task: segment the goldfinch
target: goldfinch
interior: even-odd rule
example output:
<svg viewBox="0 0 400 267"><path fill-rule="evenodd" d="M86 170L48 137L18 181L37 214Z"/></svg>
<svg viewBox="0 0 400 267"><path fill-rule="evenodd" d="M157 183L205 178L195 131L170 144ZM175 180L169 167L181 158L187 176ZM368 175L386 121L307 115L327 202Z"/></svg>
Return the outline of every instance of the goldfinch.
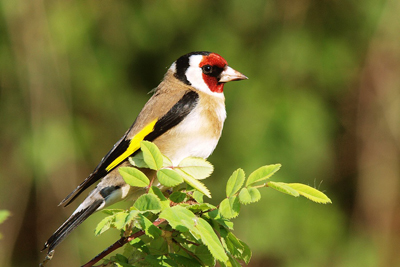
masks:
<svg viewBox="0 0 400 267"><path fill-rule="evenodd" d="M128 158L140 150L140 141L145 140L154 142L163 154L169 158L174 165L178 165L181 160L189 156L207 158L214 150L220 137L226 116L223 89L226 82L247 79L244 75L228 66L226 60L217 53L204 52L193 52L182 56L173 63L156 89L153 95L145 105L132 125L124 135L102 159L94 170L78 187L59 204L67 206L80 195L83 191L96 182L100 181L73 213L53 234L45 243L43 250L48 249L48 254L78 226L94 212L119 201L135 193L139 189L127 185L119 173L118 168L122 166L130 166ZM147 173L152 176L152 171Z"/></svg>

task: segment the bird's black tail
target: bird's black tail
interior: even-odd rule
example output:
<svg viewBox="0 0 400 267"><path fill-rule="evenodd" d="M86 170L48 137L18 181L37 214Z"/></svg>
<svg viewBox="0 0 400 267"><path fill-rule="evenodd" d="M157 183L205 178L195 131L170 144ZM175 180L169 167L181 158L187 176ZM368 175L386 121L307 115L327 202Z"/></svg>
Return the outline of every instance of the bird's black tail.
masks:
<svg viewBox="0 0 400 267"><path fill-rule="evenodd" d="M99 206L105 201L103 200L96 200L87 207L83 209L73 213L53 234L46 242L44 247L42 251L48 248L48 254L60 243L78 226L87 218L96 211Z"/></svg>

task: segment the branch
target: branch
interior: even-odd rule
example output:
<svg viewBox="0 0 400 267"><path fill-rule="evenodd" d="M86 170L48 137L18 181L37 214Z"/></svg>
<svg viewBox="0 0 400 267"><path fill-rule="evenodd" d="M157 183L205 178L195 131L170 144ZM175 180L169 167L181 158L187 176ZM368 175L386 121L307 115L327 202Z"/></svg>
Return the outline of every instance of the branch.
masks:
<svg viewBox="0 0 400 267"><path fill-rule="evenodd" d="M128 237L122 237L117 241L113 244L100 253L87 263L81 266L82 267L90 267L92 266L115 250L121 247L127 243L138 237L139 237L146 233L142 230L140 231L135 233ZM161 224L161 223L165 222L165 219L158 219L152 223L154 224L152 225L157 226Z"/></svg>

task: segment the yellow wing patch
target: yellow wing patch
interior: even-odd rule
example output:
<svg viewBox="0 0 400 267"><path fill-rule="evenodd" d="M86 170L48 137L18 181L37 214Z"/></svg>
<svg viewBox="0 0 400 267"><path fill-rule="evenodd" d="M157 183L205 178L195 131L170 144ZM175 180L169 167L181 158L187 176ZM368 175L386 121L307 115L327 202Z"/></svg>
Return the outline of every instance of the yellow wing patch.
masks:
<svg viewBox="0 0 400 267"><path fill-rule="evenodd" d="M118 165L133 153L139 149L140 147L140 143L147 135L153 131L155 123L156 123L158 119L155 119L144 127L143 129L132 138L128 147L125 152L124 152L111 163L106 167L106 171L110 171L111 170Z"/></svg>

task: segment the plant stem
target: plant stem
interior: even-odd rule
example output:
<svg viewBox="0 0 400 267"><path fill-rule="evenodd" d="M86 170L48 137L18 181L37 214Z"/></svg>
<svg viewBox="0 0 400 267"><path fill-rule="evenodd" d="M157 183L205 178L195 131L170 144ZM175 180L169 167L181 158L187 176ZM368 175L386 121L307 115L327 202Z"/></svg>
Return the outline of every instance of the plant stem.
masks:
<svg viewBox="0 0 400 267"><path fill-rule="evenodd" d="M146 233L142 229L142 231L137 232L128 237L123 237L107 248L88 262L85 264L81 266L83 267L90 267L92 266L109 254L115 250L121 247L127 243L138 237L139 237ZM166 220L164 219L159 219L155 221L154 220L153 225L157 226L164 222Z"/></svg>

